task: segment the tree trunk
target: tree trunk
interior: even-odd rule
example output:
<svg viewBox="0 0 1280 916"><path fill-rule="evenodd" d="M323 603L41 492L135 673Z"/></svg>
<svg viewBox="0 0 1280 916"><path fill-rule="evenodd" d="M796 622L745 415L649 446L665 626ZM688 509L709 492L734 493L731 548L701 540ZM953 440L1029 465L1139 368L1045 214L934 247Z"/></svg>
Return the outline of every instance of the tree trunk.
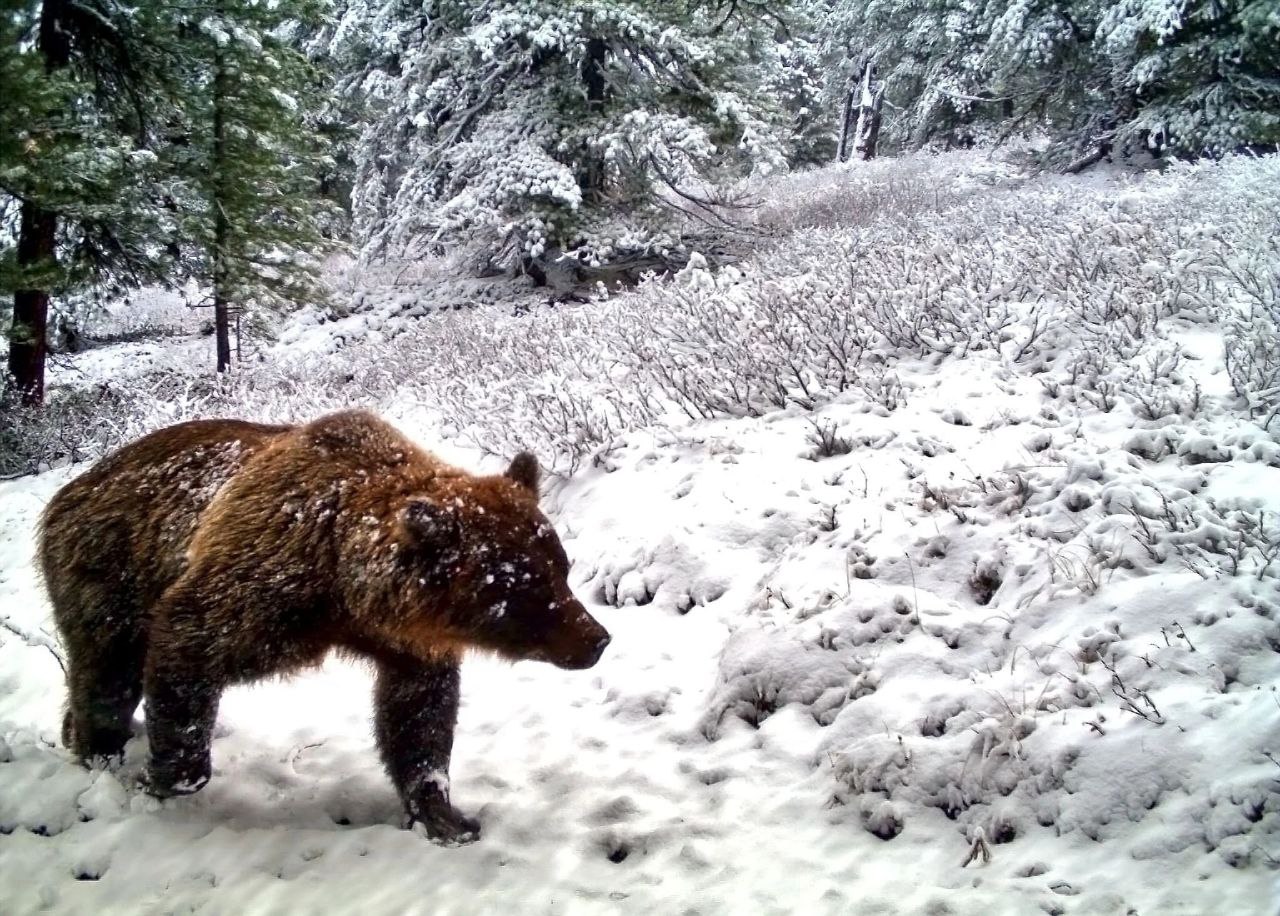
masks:
<svg viewBox="0 0 1280 916"><path fill-rule="evenodd" d="M874 63L868 62L864 67L860 93L854 148L865 162L875 158L881 121L881 107L883 99L883 85L874 85Z"/></svg>
<svg viewBox="0 0 1280 916"><path fill-rule="evenodd" d="M850 141L852 136L855 89L850 86L844 98L840 137L837 154L838 161L846 163L850 154Z"/></svg>
<svg viewBox="0 0 1280 916"><path fill-rule="evenodd" d="M604 39L596 37L588 40L581 73L585 86L588 114L594 120L603 109L608 89L604 74L608 45ZM603 159L588 146L583 151L583 160L579 171L578 182L584 201L591 202L603 195L605 171Z"/></svg>
<svg viewBox="0 0 1280 916"><path fill-rule="evenodd" d="M1064 174L1076 174L1099 162L1109 154L1111 147L1109 142L1101 141L1090 151L1082 155L1068 164L1063 170Z"/></svg>
<svg viewBox="0 0 1280 916"><path fill-rule="evenodd" d="M34 406L43 403L45 366L47 350L47 326L50 295L47 289L20 289L15 291L9 353L9 370L13 376L23 404ZM56 216L27 201L22 207L17 255L19 268L36 269L47 266L55 260Z"/></svg>
<svg viewBox="0 0 1280 916"><path fill-rule="evenodd" d="M213 276L213 302L218 373L227 372L231 365L230 330L226 252L229 234L229 226L223 204L225 195L225 173L227 166L225 111L230 84L225 61L220 45L215 41L214 47L213 118L213 148L211 166L211 201L214 217ZM224 4L218 3L217 12L225 22Z"/></svg>
<svg viewBox="0 0 1280 916"><path fill-rule="evenodd" d="M50 292L43 278L32 283L37 287L15 290L8 364L24 404L37 406L43 402ZM56 264L57 215L31 201L24 201L21 208L17 255L17 265L20 271L43 271L49 277L48 269ZM43 58L46 73L53 73L70 63L70 42L63 28L65 0L45 0L41 12L38 46Z"/></svg>

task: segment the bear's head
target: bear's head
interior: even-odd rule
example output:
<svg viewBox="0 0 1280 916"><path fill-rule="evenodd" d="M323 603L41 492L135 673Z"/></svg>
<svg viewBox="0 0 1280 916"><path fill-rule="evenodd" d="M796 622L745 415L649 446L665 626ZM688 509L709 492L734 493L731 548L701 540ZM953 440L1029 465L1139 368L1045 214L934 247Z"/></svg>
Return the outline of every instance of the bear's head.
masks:
<svg viewBox="0 0 1280 916"><path fill-rule="evenodd" d="M533 456L525 452L514 460L505 474L489 477L462 476L444 480L428 494L410 496L398 514L400 561L410 567L427 604L433 608L432 630L422 638L489 650L512 660L540 660L571 670L593 667L610 641L610 636L573 595L568 582L569 560L552 526L538 506L538 465Z"/></svg>

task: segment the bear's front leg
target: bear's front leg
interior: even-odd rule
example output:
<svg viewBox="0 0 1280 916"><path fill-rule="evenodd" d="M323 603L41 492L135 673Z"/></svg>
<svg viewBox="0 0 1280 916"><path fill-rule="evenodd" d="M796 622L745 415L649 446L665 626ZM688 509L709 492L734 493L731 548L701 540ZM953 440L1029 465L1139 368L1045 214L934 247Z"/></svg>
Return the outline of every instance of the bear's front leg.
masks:
<svg viewBox="0 0 1280 916"><path fill-rule="evenodd" d="M449 800L449 767L459 700L460 671L457 658L443 655L438 660L426 661L407 656L379 657L375 694L376 738L383 761L401 798L410 824L421 823L430 837L452 843L471 843L480 837L480 823L455 810Z"/></svg>
<svg viewBox="0 0 1280 916"><path fill-rule="evenodd" d="M150 634L144 688L145 708L150 757L146 778L147 792L161 798L195 793L207 783L211 775L210 749L218 705L223 686L210 657L208 641L202 637L197 609L188 604L173 604L170 599L181 599L183 595L176 584L162 601Z"/></svg>

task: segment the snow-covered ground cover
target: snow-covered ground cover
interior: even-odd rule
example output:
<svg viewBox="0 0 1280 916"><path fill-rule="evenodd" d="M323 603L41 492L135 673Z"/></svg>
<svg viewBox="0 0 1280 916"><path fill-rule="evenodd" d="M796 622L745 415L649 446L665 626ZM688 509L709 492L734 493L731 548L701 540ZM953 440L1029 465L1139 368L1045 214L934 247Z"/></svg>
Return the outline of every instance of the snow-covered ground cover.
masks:
<svg viewBox="0 0 1280 916"><path fill-rule="evenodd" d="M231 691L221 709L212 783L195 797L156 803L135 787L147 751L144 726L118 771L81 770L57 743L63 680L31 559L33 525L45 502L76 469L63 467L0 484L0 885L4 912L456 912L1273 914L1280 900L1280 344L1280 159L1237 160L1110 182L1028 177L972 154L835 169L776 182L757 220L770 236L756 256L714 275L697 268L585 306L532 311L474 301L463 311L418 308L402 283L357 289L354 310L302 315L274 349L229 384L213 387L175 360L112 397L113 414L64 432L86 453L187 415L305 417L333 407L367 403L449 459L479 470L528 445L558 472L545 498L573 560L575 589L615 638L601 663L586 673L469 659L453 769L454 804L481 817L481 841L450 850L398 829L398 804L371 745L368 672L333 660L306 677ZM111 350L94 350L59 371L66 388L111 377Z"/></svg>

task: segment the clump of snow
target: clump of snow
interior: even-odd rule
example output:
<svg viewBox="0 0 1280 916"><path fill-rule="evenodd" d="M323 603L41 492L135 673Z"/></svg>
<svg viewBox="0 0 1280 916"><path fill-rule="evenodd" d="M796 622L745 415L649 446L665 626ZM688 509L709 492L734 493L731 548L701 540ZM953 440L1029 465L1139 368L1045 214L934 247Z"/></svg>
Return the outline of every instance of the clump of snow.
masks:
<svg viewBox="0 0 1280 916"><path fill-rule="evenodd" d="M744 630L733 633L723 648L719 665L718 686L709 701L709 711L703 730L709 739L717 737L724 717L732 716L757 726L780 707L795 703L809 708L819 724L829 724L835 713L857 690L858 666L847 659L768 629Z"/></svg>

